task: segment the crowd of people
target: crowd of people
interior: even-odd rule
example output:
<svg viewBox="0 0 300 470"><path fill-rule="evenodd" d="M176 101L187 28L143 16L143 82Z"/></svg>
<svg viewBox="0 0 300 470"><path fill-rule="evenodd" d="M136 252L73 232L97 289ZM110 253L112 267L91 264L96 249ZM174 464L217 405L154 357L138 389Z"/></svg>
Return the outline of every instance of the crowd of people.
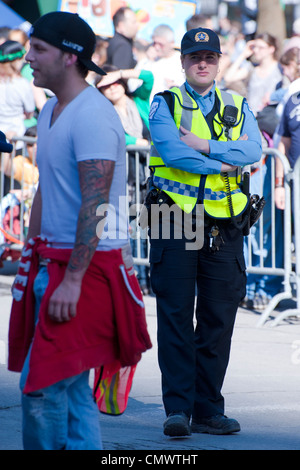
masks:
<svg viewBox="0 0 300 470"><path fill-rule="evenodd" d="M239 94L247 99L250 108L257 119L262 135L262 142L265 147L272 146L278 148L290 157L284 146L283 124L279 125L280 121L288 120L282 116L286 101L299 90L299 61L300 19L294 21L292 37L280 44L275 36L267 32L257 35L252 40L247 40L241 31L241 26L235 21L231 22L226 18L219 21L219 35L222 47L222 55L215 83L222 89ZM149 96L145 98L151 103L156 93L182 84L185 80L180 60L180 52L176 46L174 32L168 24L161 24L153 30L151 42L147 43L134 35L134 22L131 9L125 8L122 15L120 10L114 21L116 33L110 44L107 57L103 57L102 65L108 61L120 70L131 70L134 63L134 69L144 73L149 70L153 75L153 85ZM241 305L251 309L262 310L273 296L282 289L282 279L274 276L249 275L246 298ZM263 186L268 204L264 214L265 238L265 265L269 266L271 253L270 238L270 206L271 188L267 170L271 160L263 158L263 168L258 171L258 165L252 168L252 192L259 192ZM276 225L276 237L278 241L276 265L281 267L283 262L282 237L282 214L277 209L283 209L284 190L278 188L278 179L275 193L277 218ZM187 31L196 27L211 27L211 18L196 14L185 23ZM260 262L260 250L256 249L260 231L254 228L252 234L253 265ZM117 53L113 56L112 49L114 42L122 43L122 59L117 60ZM128 81L131 88L127 86L127 92L133 91L144 82ZM115 72L113 88L118 84L122 88L120 76ZM142 286L144 292L149 291L149 283L145 285L145 274L143 274ZM101 90L106 83L97 78L95 84ZM277 170L281 179L280 161L277 162ZM297 141L297 132L293 130L293 142ZM249 248L245 243L245 252Z"/></svg>
<svg viewBox="0 0 300 470"><path fill-rule="evenodd" d="M118 264L127 240L127 223L116 199L126 193L123 183L126 178L130 205L145 196L146 155L151 145L150 162L154 194L169 206L174 202L184 211L185 204L191 205L191 213L201 199L205 209L203 250L186 250L185 239L155 237L150 226L150 274L147 266L135 267L141 291L147 295L152 288L157 300L159 361L162 373L163 397L167 418L163 429L167 436L183 436L202 432L227 434L240 431L239 422L226 417L221 389L228 364L231 338L238 304L259 311L281 288L281 278L251 274L246 280L244 256L250 246L253 252L253 264L259 263L259 228L255 226L250 238L245 239L236 219L242 219L248 202L237 183L237 167L251 166L251 192L258 192L262 185L267 205L264 214L264 255L267 266L271 252L270 202L271 198L270 159L261 153L262 148L277 147L287 155L292 169L298 156L300 77L300 19L293 23L293 37L281 44L268 32L257 35L252 40L245 39L237 22L220 21L218 34L210 29L210 19L196 14L186 22L186 32L178 48L172 28L163 23L154 29L149 43L138 38L138 24L134 12L127 6L117 11L113 19L115 34L111 39L98 37L94 48L94 34L75 16L70 24L65 14L44 15L33 27L31 42L19 31L5 31L0 50L0 128L8 137L27 135L39 116L39 187L35 197L28 237L36 237L42 229L52 248L38 245L37 252L43 262L34 287L38 304L48 294L50 319L57 323L69 322L82 315L85 305L79 301L82 288L85 300L91 304L95 299L84 277L87 271L91 287L109 266L103 266L103 259ZM38 349L32 349L36 364L25 362L22 374L23 405L27 446L53 445L54 430L47 436L38 435L38 423L33 421L32 409L37 384L49 390L49 400L57 400L61 385L74 409L75 421L81 408L74 393L82 389L86 398L88 375L71 362L73 378L59 377L56 369L49 369L52 384L39 368ZM284 176L280 161L276 161L275 191L277 240L276 261L280 267L283 263L281 219L284 208ZM106 231L95 215L100 198L104 206L109 202L117 212L121 237L110 240L110 225ZM80 431L92 447L101 448L100 431L94 420L92 402L88 400L87 420ZM137 145L139 154L139 185L136 180L135 154L129 153L129 166L126 174L123 156L128 145ZM143 305L131 265L127 266L123 258L129 283L137 305ZM230 101L237 111L237 123L232 129L221 113ZM87 370L104 354L95 346L93 358L80 346ZM97 309L105 308L110 322L114 300L106 288L104 305L95 304ZM7 153L4 157L6 175L18 174L17 163ZM45 268L49 257L52 265L63 264L58 283L57 271ZM115 279L116 272L110 271L103 275L124 294ZM151 346L142 320L143 339L142 352ZM193 330L194 301L196 285L198 297L196 311L198 326ZM230 205L225 197L227 184L235 185ZM116 350L107 342L109 360L116 360ZM26 165L36 166L29 147ZM70 331L83 327L80 319L69 326ZM89 334L88 340L95 339L95 332L103 333L102 327ZM65 426L65 409L57 419ZM90 314L87 327L94 324L95 318ZM99 431L89 435L91 423ZM69 40L61 42L61 30ZM53 324L45 326L51 336ZM136 250L135 240L131 240L132 252ZM73 47L81 41L83 45L80 50ZM63 142L63 148L57 148L56 141ZM63 448L65 433L58 444ZM73 21L79 31L69 28ZM146 242L141 247L146 258ZM37 323L36 338L41 333ZM192 224L197 225L198 219L192 218ZM75 346L71 336L69 347Z"/></svg>
<svg viewBox="0 0 300 470"><path fill-rule="evenodd" d="M99 89L115 106L122 121L128 145L148 146L150 142L148 115L151 103L155 94L183 83L185 79L180 60L180 52L175 43L175 33L166 22L154 28L151 43L139 38L137 18L129 7L119 8L113 17L114 35L111 39L97 36L96 46L93 56L94 63L108 71L108 78L103 79L93 71L89 71L88 82ZM292 96L299 91L299 67L300 19L294 21L292 37L279 45L277 38L268 33L261 34L248 41L242 33L241 26L237 22L222 18L219 22L219 33L222 49L222 59L220 63L216 83L220 88L239 94L247 98L251 110L257 118L262 134L263 142L268 146L275 146L292 158L292 165L296 159L294 142L297 142L297 130L293 126L293 136L283 134L287 129L290 118L283 110L286 102L293 103ZM38 114L51 94L49 90L39 88L33 85L32 70L24 58L29 46L29 38L23 30L2 27L0 31L0 103L0 127L9 139L17 135L22 136L30 127L34 128ZM269 300L281 287L281 280L250 275L247 295L243 305L249 308L261 309L265 307ZM205 15L196 14L188 19L185 26L187 31L196 27L211 27L213 21ZM145 294L151 291L147 267L137 266L142 290ZM7 154L4 158L5 188L7 193L10 183L10 158ZM276 208L283 209L284 191L276 187ZM133 154L131 154L131 169L128 181L129 187L136 192L134 180ZM143 187L145 179L145 159L141 151L140 178ZM253 175L252 182L253 190L257 188L254 181L261 177L261 173ZM277 169L279 181L282 181L282 169L278 161ZM290 153L286 138L293 140L292 149ZM129 98L118 101L118 91ZM146 255L146 249L142 241L142 254ZM278 256L278 264L282 263L282 256ZM270 280L272 287L269 291L267 285ZM141 186L141 198L145 197ZM277 231L281 232L279 222ZM28 159L24 160L28 168Z"/></svg>

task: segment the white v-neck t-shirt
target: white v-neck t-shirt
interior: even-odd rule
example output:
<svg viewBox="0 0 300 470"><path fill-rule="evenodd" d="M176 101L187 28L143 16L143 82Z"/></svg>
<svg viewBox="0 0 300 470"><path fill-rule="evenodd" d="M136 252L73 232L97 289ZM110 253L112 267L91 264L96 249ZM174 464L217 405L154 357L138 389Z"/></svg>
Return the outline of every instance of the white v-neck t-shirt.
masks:
<svg viewBox="0 0 300 470"><path fill-rule="evenodd" d="M39 116L38 125L37 163L39 168L42 205L41 233L55 248L73 248L75 240L78 215L81 205L81 194L79 182L78 163L85 160L96 159L115 160L115 171L110 191L108 215L103 234L96 249L103 250L117 249L128 243L128 223L126 199L126 158L125 135L119 118L112 104L96 89L90 86L80 93L73 101L68 104L51 126L52 113L57 101L56 97L51 98L45 105Z"/></svg>

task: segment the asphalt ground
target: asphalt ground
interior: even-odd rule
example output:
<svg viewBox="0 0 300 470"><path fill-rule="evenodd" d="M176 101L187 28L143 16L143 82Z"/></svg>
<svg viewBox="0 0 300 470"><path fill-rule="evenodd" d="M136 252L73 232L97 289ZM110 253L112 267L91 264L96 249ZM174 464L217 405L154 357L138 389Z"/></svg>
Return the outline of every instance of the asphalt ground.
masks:
<svg viewBox="0 0 300 470"><path fill-rule="evenodd" d="M259 313L239 308L232 343L231 357L223 389L225 399L227 416L237 419L241 426L241 432L225 436L216 436L205 434L194 434L186 438L169 438L163 434L162 427L165 416L161 397L160 374L157 361L155 297L145 296L146 311L148 328L154 347L145 353L138 365L126 411L120 416L114 417L99 413L105 456L111 460L99 463L113 464L117 463L132 466L130 461L111 461L115 456L129 455L126 451L144 451L148 459L147 464L153 464L153 454L188 456L189 461L172 461L172 463L183 463L196 464L196 456L202 450L300 450L300 320L296 317L282 322L274 328L269 320L263 327L257 328ZM11 300L10 287L14 277L9 270L0 271L0 450L22 450L20 393L19 388L19 374L7 371L7 337Z"/></svg>

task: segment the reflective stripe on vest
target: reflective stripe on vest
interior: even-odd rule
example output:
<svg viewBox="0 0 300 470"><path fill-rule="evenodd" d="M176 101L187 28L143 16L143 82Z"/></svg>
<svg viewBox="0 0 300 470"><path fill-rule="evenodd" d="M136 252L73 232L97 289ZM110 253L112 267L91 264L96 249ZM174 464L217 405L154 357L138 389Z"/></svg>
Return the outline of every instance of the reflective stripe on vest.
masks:
<svg viewBox="0 0 300 470"><path fill-rule="evenodd" d="M185 212L191 212L197 202L199 195L200 178L205 178L203 200L205 212L209 215L215 218L230 218L231 214L228 202L228 181L230 186L230 191L234 215L236 216L243 212L248 203L247 198L241 191L236 176L236 172L228 173L228 180L224 174L202 175L194 174L165 166L163 160L159 155L155 147L152 142L150 162L150 167L154 172L154 185L167 193L175 203L181 207ZM184 84L179 88L174 88L170 90L174 95L174 120L177 127L182 126L202 138L207 139L212 139L211 132L205 118L193 98L188 94ZM243 98L239 96L230 94L222 91L216 88L216 92L219 98L220 104L220 114L223 115L224 107L228 104L235 105L238 109L237 125L231 129L232 136L232 140L238 140L241 134L241 130L244 116L242 112ZM213 120L214 130L220 141L227 141L222 124L217 113Z"/></svg>
<svg viewBox="0 0 300 470"><path fill-rule="evenodd" d="M154 175L153 180L153 184L158 188L166 192L170 192L193 198L198 197L199 187L181 183L164 178L160 177ZM228 196L225 191L214 191L210 188L204 188L205 199L211 200L220 200ZM240 191L238 189L231 191L232 196Z"/></svg>
<svg viewBox="0 0 300 470"><path fill-rule="evenodd" d="M197 186L193 186L175 181L169 180L165 178L159 177L154 175L153 180L154 185L160 189L166 192L170 192L193 198L197 198L199 189Z"/></svg>

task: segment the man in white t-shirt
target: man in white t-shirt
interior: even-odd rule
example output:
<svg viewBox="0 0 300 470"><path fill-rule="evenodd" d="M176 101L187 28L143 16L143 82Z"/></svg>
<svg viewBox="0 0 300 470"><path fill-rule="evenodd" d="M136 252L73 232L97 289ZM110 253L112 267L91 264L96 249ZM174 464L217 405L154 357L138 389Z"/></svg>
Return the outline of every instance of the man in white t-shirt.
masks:
<svg viewBox="0 0 300 470"><path fill-rule="evenodd" d="M154 76L154 83L150 99L151 100L156 93L161 92L174 86L180 86L186 80L182 69L179 50L176 50L175 44L174 31L167 25L163 24L156 27L153 31L152 35L153 45L156 51L158 57L149 68L152 72Z"/></svg>
<svg viewBox="0 0 300 470"><path fill-rule="evenodd" d="M76 14L61 12L52 12L41 17L32 27L29 52L26 57L33 70L34 85L52 90L55 96L48 101L39 116L38 125L37 160L40 178L39 185L33 204L27 243L46 237L49 256L42 257L33 288L36 302L36 326L31 347L24 363L21 378L24 448L30 450L56 450L60 449L97 450L102 448L98 414L88 383L88 369L110 364L118 359L119 349L116 343L114 300L124 288L119 267L123 265L127 282L134 288L139 284L133 280L131 255L127 250L129 246L125 201L126 192L125 135L119 118L110 102L96 89L88 85L85 79L89 69L101 75L106 74L90 60L96 43L92 28ZM57 273L53 277L53 262L61 273L61 279L57 282ZM44 353L44 364L38 370L36 364ZM50 385L36 390L37 383ZM68 255L66 265L58 264ZM52 353L45 354L50 343ZM14 287L19 289L17 276ZM40 323L45 327L40 334ZM111 268L110 275L104 270ZM11 320L11 329L16 328Z"/></svg>

